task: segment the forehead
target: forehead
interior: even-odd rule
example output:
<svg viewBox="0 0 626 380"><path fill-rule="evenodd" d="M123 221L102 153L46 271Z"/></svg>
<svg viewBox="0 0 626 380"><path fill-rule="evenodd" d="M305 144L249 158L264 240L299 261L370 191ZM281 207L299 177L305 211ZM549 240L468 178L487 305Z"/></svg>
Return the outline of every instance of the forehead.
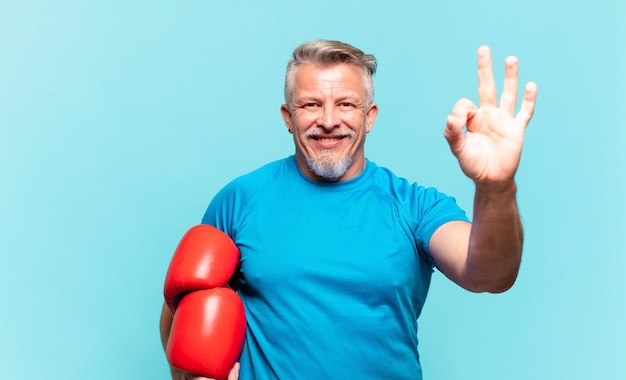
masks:
<svg viewBox="0 0 626 380"><path fill-rule="evenodd" d="M295 76L295 91L310 91L328 89L343 89L358 92L365 92L365 74L363 69L355 65L349 64L321 65L309 63L303 63L297 69Z"/></svg>

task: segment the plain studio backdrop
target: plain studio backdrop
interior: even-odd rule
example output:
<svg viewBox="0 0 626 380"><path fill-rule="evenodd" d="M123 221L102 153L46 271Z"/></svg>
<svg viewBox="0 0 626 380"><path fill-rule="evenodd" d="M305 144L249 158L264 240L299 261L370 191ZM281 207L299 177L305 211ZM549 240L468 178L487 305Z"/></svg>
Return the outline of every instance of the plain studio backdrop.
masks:
<svg viewBox="0 0 626 380"><path fill-rule="evenodd" d="M293 153L293 144L280 116L284 70L292 49L302 42L319 38L343 40L377 56L380 65L375 80L379 117L367 141L366 157L406 178L451 194L471 214L473 186L462 174L442 135L446 116L460 97L477 100L476 49L484 43L492 48L497 83L501 89L504 57L519 56L521 82L536 81L539 89L537 111L529 127L518 175L520 208L526 229L526 244L519 280L511 291L498 295L466 293L436 272L420 323L420 351L426 379L615 379L624 375L626 256L624 239L626 59L626 4L622 1L378 1L256 2L230 1L11 1L0 2L0 281L4 293L0 322L2 378L89 379L167 379L168 371L158 334L163 279L172 254L182 234L200 220L210 199L225 183L265 163Z"/></svg>

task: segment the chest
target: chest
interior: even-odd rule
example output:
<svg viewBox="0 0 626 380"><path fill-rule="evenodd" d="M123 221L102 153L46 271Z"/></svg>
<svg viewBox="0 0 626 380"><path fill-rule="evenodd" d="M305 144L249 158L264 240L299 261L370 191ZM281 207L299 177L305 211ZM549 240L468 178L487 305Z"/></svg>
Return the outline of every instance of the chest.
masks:
<svg viewBox="0 0 626 380"><path fill-rule="evenodd" d="M315 193L302 197L273 197L276 201L269 203L252 203L237 233L237 243L242 253L242 291L259 298L288 303L292 297L310 300L315 303L331 302L335 304L364 303L371 305L385 304L399 296L417 301L424 299L430 279L430 267L418 253L411 223L402 213L394 199L372 193L341 194L331 193Z"/></svg>

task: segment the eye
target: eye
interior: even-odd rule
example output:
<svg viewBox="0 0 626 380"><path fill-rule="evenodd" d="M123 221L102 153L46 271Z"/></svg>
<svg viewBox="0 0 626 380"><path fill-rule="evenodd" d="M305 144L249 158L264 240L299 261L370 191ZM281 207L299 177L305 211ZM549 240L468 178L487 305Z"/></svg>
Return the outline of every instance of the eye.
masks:
<svg viewBox="0 0 626 380"><path fill-rule="evenodd" d="M352 103L348 102L342 102L338 104L340 105L339 106L343 108L351 108L355 106Z"/></svg>

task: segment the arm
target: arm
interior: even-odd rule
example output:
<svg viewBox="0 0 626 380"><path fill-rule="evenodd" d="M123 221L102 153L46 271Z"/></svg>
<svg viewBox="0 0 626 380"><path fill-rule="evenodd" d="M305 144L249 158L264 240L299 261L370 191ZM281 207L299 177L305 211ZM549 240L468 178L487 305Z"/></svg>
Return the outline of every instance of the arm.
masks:
<svg viewBox="0 0 626 380"><path fill-rule="evenodd" d="M521 260L523 240L523 230L516 204L514 189L495 194L488 190L483 190L477 187L474 204L474 219L472 224L464 222L449 222L438 228L430 239L430 251L439 269L450 279L467 290L475 292L489 292L496 293L508 290L516 279Z"/></svg>
<svg viewBox="0 0 626 380"><path fill-rule="evenodd" d="M162 345L164 350L166 349L170 331L172 324L173 320L173 316L166 303L164 303L162 309L160 319L160 333Z"/></svg>
<svg viewBox="0 0 626 380"><path fill-rule="evenodd" d="M166 349L170 331L172 324L173 320L173 316L167 305L164 302L162 309L160 320L160 332L161 340L164 350ZM186 375L172 367L170 367L171 375L173 380L186 380Z"/></svg>
<svg viewBox="0 0 626 380"><path fill-rule="evenodd" d="M517 206L516 197L517 186L514 177L518 167L522 148L524 131L530 120L534 111L537 89L533 82L527 84L519 113L514 115L517 100L518 62L514 56L505 60L505 81L499 108L497 102L496 87L492 72L490 52L487 47L481 47L478 52L479 95L480 107L476 107L469 99L462 99L457 103L448 119L444 134L465 175L474 181L476 189L474 200L474 216L472 224L461 222L451 222L440 227L431 237L430 251L439 269L449 278L466 289L477 292L503 292L512 286L516 278L521 260L523 240L523 230Z"/></svg>

